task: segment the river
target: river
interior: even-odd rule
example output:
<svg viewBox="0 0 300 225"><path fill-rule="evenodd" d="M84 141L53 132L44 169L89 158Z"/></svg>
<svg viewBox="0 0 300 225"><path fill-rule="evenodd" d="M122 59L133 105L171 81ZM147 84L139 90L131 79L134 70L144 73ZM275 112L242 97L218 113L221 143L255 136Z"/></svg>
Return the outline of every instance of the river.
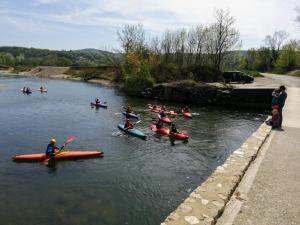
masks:
<svg viewBox="0 0 300 225"><path fill-rule="evenodd" d="M190 192L205 180L215 168L219 165L255 131L265 118L263 113L191 105L191 111L198 113L191 119L177 117L176 122L179 129L188 130L190 138L189 143L176 142L175 146L171 146L169 140L153 134L149 128L153 115L147 108L147 103L154 103L150 100L128 97L114 89L82 82L59 80L51 80L1 74L0 80L0 224L7 225L57 225L153 225L158 224L186 198ZM77 138L66 148L70 150L100 150L104 152L103 158L59 162L54 167L48 167L40 163L17 163L11 160L12 155L44 152L50 138L54 136L61 145L71 134ZM137 113L141 114L142 122L135 127L147 135L146 141L131 136L121 135L116 126L123 121L120 110L129 103ZM30 95L23 94L20 90L23 86L28 86L35 90L42 84L48 89L48 94L35 91ZM108 109L99 109L91 108L89 103L97 96L108 104ZM178 104L163 102L167 107L174 110L179 110Z"/></svg>

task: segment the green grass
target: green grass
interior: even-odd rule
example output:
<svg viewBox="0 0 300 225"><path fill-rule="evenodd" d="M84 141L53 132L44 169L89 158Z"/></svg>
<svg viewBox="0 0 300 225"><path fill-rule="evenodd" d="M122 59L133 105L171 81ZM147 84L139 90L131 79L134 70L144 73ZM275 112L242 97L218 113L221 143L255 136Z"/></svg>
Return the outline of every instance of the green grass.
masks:
<svg viewBox="0 0 300 225"><path fill-rule="evenodd" d="M195 86L197 82L191 79L186 79L188 80L181 80L179 83L185 86Z"/></svg>
<svg viewBox="0 0 300 225"><path fill-rule="evenodd" d="M255 78L260 77L265 77L263 75L256 71L243 71L244 73L253 77L257 77Z"/></svg>
<svg viewBox="0 0 300 225"><path fill-rule="evenodd" d="M115 72L113 68L102 66L104 67L70 67L65 73L65 74L70 75L76 77L82 78L83 80L100 79L108 80L112 81L113 80L115 76Z"/></svg>
<svg viewBox="0 0 300 225"><path fill-rule="evenodd" d="M300 70L298 70L296 71L291 75L295 76L300 77Z"/></svg>

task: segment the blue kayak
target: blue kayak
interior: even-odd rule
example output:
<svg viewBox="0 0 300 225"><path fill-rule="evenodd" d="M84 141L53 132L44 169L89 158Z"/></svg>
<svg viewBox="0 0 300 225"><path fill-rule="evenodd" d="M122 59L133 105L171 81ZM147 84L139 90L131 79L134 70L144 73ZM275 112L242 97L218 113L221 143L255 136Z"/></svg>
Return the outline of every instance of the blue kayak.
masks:
<svg viewBox="0 0 300 225"><path fill-rule="evenodd" d="M98 107L107 108L107 105L106 105L100 104L102 103L97 104L93 102L91 102L91 106Z"/></svg>
<svg viewBox="0 0 300 225"><path fill-rule="evenodd" d="M118 125L117 127L121 130L127 133L140 138L145 139L146 137L146 135L140 131L139 131L135 129L130 129L126 130L124 129L124 125L122 124L118 124Z"/></svg>
<svg viewBox="0 0 300 225"><path fill-rule="evenodd" d="M123 115L127 117L125 118L130 118L139 119L138 115L132 113L122 112Z"/></svg>

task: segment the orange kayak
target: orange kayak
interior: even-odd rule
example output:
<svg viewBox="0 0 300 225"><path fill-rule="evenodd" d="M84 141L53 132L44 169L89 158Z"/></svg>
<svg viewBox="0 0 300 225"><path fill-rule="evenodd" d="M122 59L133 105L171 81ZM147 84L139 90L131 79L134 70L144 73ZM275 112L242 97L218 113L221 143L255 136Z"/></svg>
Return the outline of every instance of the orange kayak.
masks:
<svg viewBox="0 0 300 225"><path fill-rule="evenodd" d="M55 155L52 159L57 160L62 160L77 159L95 157L103 157L103 152L97 151L65 151ZM35 154L17 155L11 158L14 160L17 161L43 161L48 158L50 158L44 153L39 153Z"/></svg>

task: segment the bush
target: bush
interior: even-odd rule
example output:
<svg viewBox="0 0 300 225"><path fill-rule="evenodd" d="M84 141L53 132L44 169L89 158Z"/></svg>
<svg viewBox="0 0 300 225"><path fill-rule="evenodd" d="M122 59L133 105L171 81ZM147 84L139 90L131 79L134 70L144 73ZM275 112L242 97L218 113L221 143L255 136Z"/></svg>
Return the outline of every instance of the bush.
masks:
<svg viewBox="0 0 300 225"><path fill-rule="evenodd" d="M136 73L134 73L126 74L124 86L124 89L128 94L133 95L138 95L142 92L147 88L151 87L154 85L154 81L151 76L149 70L148 66L143 63L142 63L140 67L140 70Z"/></svg>

